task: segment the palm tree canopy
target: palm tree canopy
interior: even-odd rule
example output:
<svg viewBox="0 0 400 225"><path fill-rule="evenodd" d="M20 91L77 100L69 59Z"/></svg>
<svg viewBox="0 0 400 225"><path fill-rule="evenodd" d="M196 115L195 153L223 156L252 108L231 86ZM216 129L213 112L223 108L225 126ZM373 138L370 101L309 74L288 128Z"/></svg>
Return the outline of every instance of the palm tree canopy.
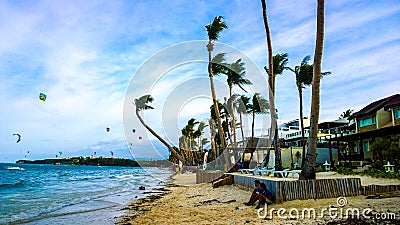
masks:
<svg viewBox="0 0 400 225"><path fill-rule="evenodd" d="M225 57L226 53L217 53L213 58L211 63L212 65L212 70L214 75L226 74L227 73L227 69L229 65L226 63L226 59Z"/></svg>
<svg viewBox="0 0 400 225"><path fill-rule="evenodd" d="M339 118L339 119L348 118L352 115L354 110L350 109L348 109L342 113Z"/></svg>
<svg viewBox="0 0 400 225"><path fill-rule="evenodd" d="M214 105L211 105L210 107L211 119L213 119L215 122L217 119L217 118ZM223 104L222 104L218 101L217 100L218 105L218 109L219 109L221 115L221 111L223 107L224 108Z"/></svg>
<svg viewBox="0 0 400 225"><path fill-rule="evenodd" d="M204 121L200 121L198 125L197 130L199 130L202 134L204 129L204 128L208 126L209 125L206 125Z"/></svg>
<svg viewBox="0 0 400 225"><path fill-rule="evenodd" d="M201 141L201 145L203 146L210 142L207 138L203 138Z"/></svg>
<svg viewBox="0 0 400 225"><path fill-rule="evenodd" d="M264 98L262 97L260 93L255 93L252 98L252 105L251 103L250 108L251 112L253 112L257 114L264 114L268 113L269 106L269 102Z"/></svg>
<svg viewBox="0 0 400 225"><path fill-rule="evenodd" d="M308 55L305 57L304 57L300 65L301 66L295 66L295 68L294 70L289 68L291 71L295 73L296 79L296 83L298 87L299 88L303 88L303 84L304 85L308 86L312 84L313 72L313 65L309 64L310 56ZM331 72L322 72L321 74L321 78L332 73Z"/></svg>
<svg viewBox="0 0 400 225"><path fill-rule="evenodd" d="M245 114L248 113L249 108L250 104L250 97L244 96L246 95L241 95L240 98L237 99L236 104L236 111L239 113Z"/></svg>
<svg viewBox="0 0 400 225"><path fill-rule="evenodd" d="M225 113L229 113L227 114L232 115L234 112L234 104L239 96L240 95L235 94L233 95L227 99L225 103L223 105Z"/></svg>
<svg viewBox="0 0 400 225"><path fill-rule="evenodd" d="M223 20L224 17L222 16L216 16L213 21L213 22L208 25L205 26L206 28L209 40L212 41L218 40L219 36L219 34L222 30L227 28L227 26L225 22Z"/></svg>
<svg viewBox="0 0 400 225"><path fill-rule="evenodd" d="M140 99L136 99L135 98L134 103L139 110L155 109L151 106L147 104L149 103L152 103L154 100L154 98L150 95L145 95L139 98Z"/></svg>
<svg viewBox="0 0 400 225"><path fill-rule="evenodd" d="M284 53L280 54L279 53L273 56L273 68L274 76L282 74L284 70L289 69L287 66L286 68L286 66L288 62L288 53ZM264 68L269 75L269 71L267 67L264 67Z"/></svg>
<svg viewBox="0 0 400 225"><path fill-rule="evenodd" d="M229 68L226 73L227 77L227 82L229 87L232 87L233 85L237 85L243 90L246 92L248 92L241 86L244 85L250 85L253 83L249 80L244 78L245 74L246 74L245 69L245 64L246 63L242 62L242 59L238 59L237 61L229 65Z"/></svg>

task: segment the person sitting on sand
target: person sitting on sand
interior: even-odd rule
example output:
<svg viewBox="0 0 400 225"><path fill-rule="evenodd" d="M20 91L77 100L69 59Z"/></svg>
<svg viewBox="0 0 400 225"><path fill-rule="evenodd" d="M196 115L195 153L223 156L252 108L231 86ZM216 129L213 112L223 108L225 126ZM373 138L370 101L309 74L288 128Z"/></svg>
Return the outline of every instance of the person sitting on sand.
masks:
<svg viewBox="0 0 400 225"><path fill-rule="evenodd" d="M249 206L254 204L257 200L258 199L258 195L260 192L260 181L258 180L254 180L254 183L255 187L251 195L250 200L246 203L244 203L244 204Z"/></svg>
<svg viewBox="0 0 400 225"><path fill-rule="evenodd" d="M260 208L261 204L271 204L272 202L272 193L267 189L265 184L263 183L261 183L260 186L260 194L258 194L258 198L257 200L259 201L257 207L256 205L256 209Z"/></svg>

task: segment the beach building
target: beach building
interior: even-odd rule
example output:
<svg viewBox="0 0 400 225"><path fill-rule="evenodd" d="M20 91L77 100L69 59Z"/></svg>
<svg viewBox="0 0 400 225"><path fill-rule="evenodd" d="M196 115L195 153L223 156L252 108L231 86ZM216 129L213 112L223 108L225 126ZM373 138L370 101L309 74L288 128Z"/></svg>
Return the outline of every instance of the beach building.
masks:
<svg viewBox="0 0 400 225"><path fill-rule="evenodd" d="M374 152L371 151L370 146L376 140L380 138L387 138L396 143L400 148L400 94L394 94L394 95L372 102L349 117L354 121L354 133L346 134L332 138L333 141L344 147L339 152L339 161L344 162L351 162L352 166L361 166L366 163L372 162L374 159ZM375 152L376 155L379 152Z"/></svg>

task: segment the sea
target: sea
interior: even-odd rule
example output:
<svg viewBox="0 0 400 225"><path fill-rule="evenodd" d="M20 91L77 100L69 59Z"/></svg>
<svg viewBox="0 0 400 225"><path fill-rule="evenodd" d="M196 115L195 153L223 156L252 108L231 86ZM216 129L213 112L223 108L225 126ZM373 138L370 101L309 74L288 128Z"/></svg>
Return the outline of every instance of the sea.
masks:
<svg viewBox="0 0 400 225"><path fill-rule="evenodd" d="M158 168L154 168L101 166L102 167L92 166L46 165L22 164L0 163L0 224L27 224L31 225L64 224L93 224L100 225L115 224L117 217L127 213L125 205L136 199L143 198L151 194L152 190L163 187L172 172ZM139 190L139 186L144 186L146 190Z"/></svg>

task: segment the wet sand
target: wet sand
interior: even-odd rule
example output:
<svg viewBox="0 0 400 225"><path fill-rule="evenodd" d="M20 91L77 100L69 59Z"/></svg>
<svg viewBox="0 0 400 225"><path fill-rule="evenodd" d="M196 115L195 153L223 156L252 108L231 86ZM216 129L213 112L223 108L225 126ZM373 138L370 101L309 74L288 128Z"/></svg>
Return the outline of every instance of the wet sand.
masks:
<svg viewBox="0 0 400 225"><path fill-rule="evenodd" d="M229 185L216 188L212 188L210 184L195 184L195 174L190 173L188 174L178 174L173 176L173 181L166 185L162 193L154 196L132 202L127 207L129 213L119 218L119 224L330 224L335 224L339 223L344 224L376 224L377 222L385 224L400 224L400 197L376 199L368 199L364 196L350 197L346 198L348 204L342 208L339 207L336 198L311 200L298 200L286 202L282 204L273 204L268 207L266 216L263 211L259 212L254 206L245 206L243 203L248 201L251 192L240 189L233 185ZM372 211L368 213L372 218L363 217L357 221L349 219L337 218L345 215L346 209L357 209L361 212L366 209ZM361 177L363 185L374 183L375 184L400 184L399 180L378 179L366 177ZM314 207L317 218L308 219L307 214L304 219L301 213L304 208L309 208ZM385 217L397 218L397 220L383 220L371 219L378 216ZM339 177L343 176L332 173L326 173L319 176ZM278 209L287 211L278 217ZM290 215L298 218L290 220ZM329 209L331 211L332 219L328 213ZM281 217L288 216L287 220ZM272 217L270 211L273 207ZM300 214L295 214L297 209ZM292 214L288 214L291 209Z"/></svg>

